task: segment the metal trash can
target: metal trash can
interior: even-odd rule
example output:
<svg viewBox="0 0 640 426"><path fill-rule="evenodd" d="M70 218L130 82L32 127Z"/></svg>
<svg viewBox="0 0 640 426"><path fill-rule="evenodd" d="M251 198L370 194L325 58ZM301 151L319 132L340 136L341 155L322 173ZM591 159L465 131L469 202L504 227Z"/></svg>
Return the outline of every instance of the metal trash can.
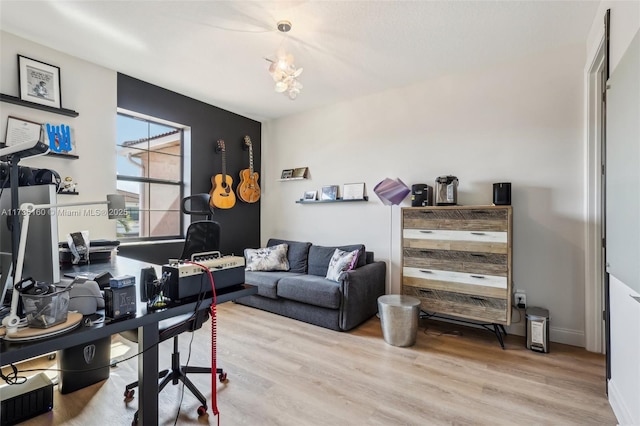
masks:
<svg viewBox="0 0 640 426"><path fill-rule="evenodd" d="M403 347L415 345L418 326L420 304L420 300L411 296L399 295L383 295L378 298L378 309L380 316L382 332L385 342L391 345Z"/></svg>
<svg viewBox="0 0 640 426"><path fill-rule="evenodd" d="M549 353L549 312L547 309L536 307L531 307L526 309L526 341L527 349L544 353Z"/></svg>

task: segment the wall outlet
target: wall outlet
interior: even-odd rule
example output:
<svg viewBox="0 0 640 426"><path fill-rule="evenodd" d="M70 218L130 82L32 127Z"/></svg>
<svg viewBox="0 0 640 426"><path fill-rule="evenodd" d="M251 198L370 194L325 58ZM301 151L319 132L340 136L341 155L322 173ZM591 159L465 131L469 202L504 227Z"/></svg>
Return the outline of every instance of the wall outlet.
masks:
<svg viewBox="0 0 640 426"><path fill-rule="evenodd" d="M526 307L526 294L524 290L517 290L514 294L514 302L517 307L521 309L527 308Z"/></svg>

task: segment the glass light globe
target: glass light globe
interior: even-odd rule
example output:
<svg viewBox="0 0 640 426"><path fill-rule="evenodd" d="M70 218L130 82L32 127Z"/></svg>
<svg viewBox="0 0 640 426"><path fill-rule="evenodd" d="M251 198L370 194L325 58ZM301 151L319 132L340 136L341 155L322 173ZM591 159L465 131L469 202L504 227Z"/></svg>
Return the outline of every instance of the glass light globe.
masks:
<svg viewBox="0 0 640 426"><path fill-rule="evenodd" d="M281 81L275 84L275 90L277 93L281 93L285 92L288 88L288 85L285 83Z"/></svg>

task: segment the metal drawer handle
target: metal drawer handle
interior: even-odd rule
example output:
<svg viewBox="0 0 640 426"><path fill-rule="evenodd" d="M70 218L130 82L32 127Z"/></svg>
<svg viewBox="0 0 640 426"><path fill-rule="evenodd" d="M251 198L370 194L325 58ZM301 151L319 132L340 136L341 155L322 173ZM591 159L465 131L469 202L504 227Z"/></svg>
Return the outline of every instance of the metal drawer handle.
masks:
<svg viewBox="0 0 640 426"><path fill-rule="evenodd" d="M427 250L421 250L420 253L427 254L433 254L433 251Z"/></svg>
<svg viewBox="0 0 640 426"><path fill-rule="evenodd" d="M471 277L476 278L482 279L486 278L484 276L476 275L471 275Z"/></svg>
<svg viewBox="0 0 640 426"><path fill-rule="evenodd" d="M431 294L432 292L432 290L429 290L421 289L418 291L422 294Z"/></svg>
<svg viewBox="0 0 640 426"><path fill-rule="evenodd" d="M420 211L424 214L433 214L434 212L435 211L427 210L422 210L424 211Z"/></svg>
<svg viewBox="0 0 640 426"><path fill-rule="evenodd" d="M420 230L421 233L431 233L434 231L426 230Z"/></svg>
<svg viewBox="0 0 640 426"><path fill-rule="evenodd" d="M470 299L480 301L485 301L486 299L478 297L472 296L471 295Z"/></svg>
<svg viewBox="0 0 640 426"><path fill-rule="evenodd" d="M471 256L476 257L483 257L483 258L487 256L483 254L473 253L471 253Z"/></svg>
<svg viewBox="0 0 640 426"><path fill-rule="evenodd" d="M425 273L432 274L433 272L429 270L420 270L420 272Z"/></svg>
<svg viewBox="0 0 640 426"><path fill-rule="evenodd" d="M483 232L471 232L471 234L476 235L485 235L485 233Z"/></svg>

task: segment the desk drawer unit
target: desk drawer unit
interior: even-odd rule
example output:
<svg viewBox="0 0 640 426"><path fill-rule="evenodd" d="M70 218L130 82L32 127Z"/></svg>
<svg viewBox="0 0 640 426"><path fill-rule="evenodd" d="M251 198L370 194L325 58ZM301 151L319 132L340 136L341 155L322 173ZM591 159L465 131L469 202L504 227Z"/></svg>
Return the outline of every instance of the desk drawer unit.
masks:
<svg viewBox="0 0 640 426"><path fill-rule="evenodd" d="M420 298L422 310L473 320L505 325L510 325L511 315L512 213L511 206L453 206L447 207L402 208L402 234L403 256L402 293Z"/></svg>

